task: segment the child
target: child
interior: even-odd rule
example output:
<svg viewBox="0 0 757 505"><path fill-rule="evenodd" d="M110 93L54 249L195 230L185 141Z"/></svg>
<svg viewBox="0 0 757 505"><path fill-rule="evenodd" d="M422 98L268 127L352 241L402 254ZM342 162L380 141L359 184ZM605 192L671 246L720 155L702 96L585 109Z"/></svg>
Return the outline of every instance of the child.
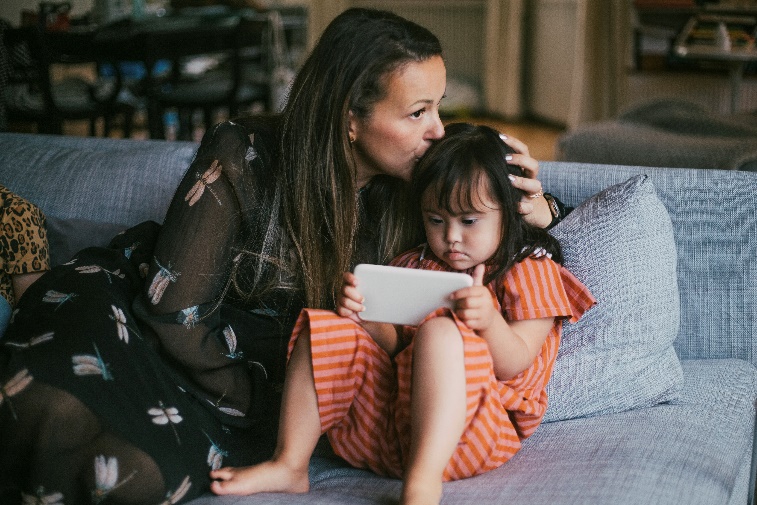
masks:
<svg viewBox="0 0 757 505"><path fill-rule="evenodd" d="M546 388L557 352L563 317L575 321L596 302L586 288L562 266L559 243L543 230L527 225L517 211L521 193L510 185L509 176L520 175L519 168L506 163L509 149L492 128L458 123L447 127L445 137L431 148L419 164L412 180L428 243L399 256L391 264L411 268L472 272L475 285L454 292L455 311L440 308L417 327L396 327L390 324L361 321L362 299L354 275L346 272L336 313L305 308L293 332L277 449L271 461L243 469L224 468L211 473L213 491L219 494L242 494L266 491L304 492L308 490L308 462L319 436L326 432L335 452L352 465L405 480L400 503L440 503L443 481L465 478L496 468L510 459L539 425L546 410Z"/></svg>

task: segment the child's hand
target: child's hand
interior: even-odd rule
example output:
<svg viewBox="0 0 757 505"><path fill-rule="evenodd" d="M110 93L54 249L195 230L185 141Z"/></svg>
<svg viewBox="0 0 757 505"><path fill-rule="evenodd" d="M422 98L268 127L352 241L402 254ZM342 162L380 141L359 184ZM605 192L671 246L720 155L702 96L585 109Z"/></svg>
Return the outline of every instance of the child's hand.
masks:
<svg viewBox="0 0 757 505"><path fill-rule="evenodd" d="M343 282L342 289L337 301L336 313L340 316L348 318L361 325L381 348L393 357L399 350L399 333L396 327L390 323L370 322L361 320L358 314L364 310L363 302L364 298L358 291L356 276L350 272L343 273Z"/></svg>
<svg viewBox="0 0 757 505"><path fill-rule="evenodd" d="M455 314L470 328L475 331L485 330L489 328L499 313L493 303L491 292L487 287L483 285L483 278L486 267L482 264L478 264L473 271L473 286L461 289L453 293L451 298L456 301L455 306Z"/></svg>
<svg viewBox="0 0 757 505"><path fill-rule="evenodd" d="M337 302L337 306L336 311L338 315L349 318L356 322L361 323L358 313L364 310L363 302L364 298L359 292L357 286L357 278L352 272L345 272L343 275L343 283L341 292Z"/></svg>

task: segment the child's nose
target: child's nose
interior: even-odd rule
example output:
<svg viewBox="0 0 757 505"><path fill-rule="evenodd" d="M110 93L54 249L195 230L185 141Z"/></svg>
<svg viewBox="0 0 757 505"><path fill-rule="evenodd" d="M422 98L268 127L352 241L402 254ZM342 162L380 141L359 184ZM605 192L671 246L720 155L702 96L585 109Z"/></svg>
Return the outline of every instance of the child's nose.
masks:
<svg viewBox="0 0 757 505"><path fill-rule="evenodd" d="M460 242L460 234L458 228L455 226L447 226L446 231L446 240L450 243Z"/></svg>

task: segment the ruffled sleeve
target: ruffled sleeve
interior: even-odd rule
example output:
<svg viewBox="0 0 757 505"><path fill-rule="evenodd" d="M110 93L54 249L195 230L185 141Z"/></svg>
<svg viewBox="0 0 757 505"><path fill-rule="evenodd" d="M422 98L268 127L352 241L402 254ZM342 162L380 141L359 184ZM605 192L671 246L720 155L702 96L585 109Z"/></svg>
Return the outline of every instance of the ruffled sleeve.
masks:
<svg viewBox="0 0 757 505"><path fill-rule="evenodd" d="M586 286L564 267L545 257L538 258L530 257L514 265L507 273L500 284L496 286L498 299L501 300L503 313L508 320L521 320L552 317L569 319L570 323L578 321L583 314L597 302Z"/></svg>

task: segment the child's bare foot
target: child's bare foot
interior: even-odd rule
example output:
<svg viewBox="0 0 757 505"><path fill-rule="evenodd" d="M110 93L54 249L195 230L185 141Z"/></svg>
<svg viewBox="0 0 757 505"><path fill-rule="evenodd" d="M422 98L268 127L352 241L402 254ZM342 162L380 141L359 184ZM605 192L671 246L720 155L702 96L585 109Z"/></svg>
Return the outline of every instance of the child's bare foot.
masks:
<svg viewBox="0 0 757 505"><path fill-rule="evenodd" d="M233 494L238 495L243 495L266 492L304 493L309 491L309 484L307 466L302 470L296 470L281 462L269 461L258 465L238 468L226 467L210 472L210 477L216 480L211 485L211 491L216 494L221 495Z"/></svg>
<svg viewBox="0 0 757 505"><path fill-rule="evenodd" d="M418 483L408 485L407 481L403 487L400 499L400 505L439 505L442 494L442 482L440 480L431 484L422 484Z"/></svg>

